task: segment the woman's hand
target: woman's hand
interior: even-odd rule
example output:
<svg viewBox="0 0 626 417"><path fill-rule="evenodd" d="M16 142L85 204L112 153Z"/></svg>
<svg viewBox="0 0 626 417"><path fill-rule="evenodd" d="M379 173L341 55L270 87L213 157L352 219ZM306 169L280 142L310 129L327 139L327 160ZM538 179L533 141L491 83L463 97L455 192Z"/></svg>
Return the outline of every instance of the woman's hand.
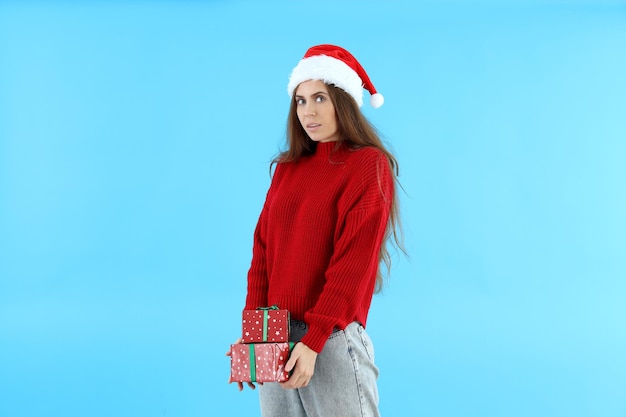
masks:
<svg viewBox="0 0 626 417"><path fill-rule="evenodd" d="M290 389L306 387L314 373L316 359L318 354L303 343L298 342L293 349L285 368L287 372L293 371L288 381L279 383L283 389Z"/></svg>
<svg viewBox="0 0 626 417"><path fill-rule="evenodd" d="M238 381L237 382L239 391L242 391L244 386L242 382ZM246 382L248 386L252 389L256 388L255 384L251 382ZM242 342L242 338L240 338L236 340L234 344L238 344ZM229 384L235 381L232 380L232 376L230 376L228 382ZM226 356L231 356L231 352L230 350L226 352ZM258 382L259 385L262 385L262 382Z"/></svg>

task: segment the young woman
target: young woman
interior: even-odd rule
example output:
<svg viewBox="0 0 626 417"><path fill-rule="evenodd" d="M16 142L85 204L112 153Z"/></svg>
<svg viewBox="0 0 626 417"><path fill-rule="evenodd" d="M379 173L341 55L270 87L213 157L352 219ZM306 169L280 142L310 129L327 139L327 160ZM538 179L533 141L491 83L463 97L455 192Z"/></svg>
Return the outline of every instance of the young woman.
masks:
<svg viewBox="0 0 626 417"><path fill-rule="evenodd" d="M394 187L398 164L359 109L363 100L363 87L371 93L371 104L377 108L384 103L358 61L345 49L332 45L318 45L309 49L290 75L288 91L292 98L287 127L288 148L276 158L273 178L254 234L253 255L248 275L248 288L245 309L274 305L289 310L292 318L291 341L296 342L286 367L292 374L286 383L264 383L259 389L262 415L266 417L351 416L378 416L377 368L374 364L374 350L365 328L373 293L381 287L380 261L389 262L386 240L396 235L398 212Z"/></svg>

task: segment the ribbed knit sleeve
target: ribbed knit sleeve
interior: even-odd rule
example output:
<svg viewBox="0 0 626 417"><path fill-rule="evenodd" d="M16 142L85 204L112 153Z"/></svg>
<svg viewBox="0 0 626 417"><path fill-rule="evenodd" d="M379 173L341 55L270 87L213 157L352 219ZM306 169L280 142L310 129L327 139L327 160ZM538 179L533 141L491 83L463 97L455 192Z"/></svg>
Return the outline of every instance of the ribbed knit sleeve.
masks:
<svg viewBox="0 0 626 417"><path fill-rule="evenodd" d="M254 234L251 265L248 272L247 283L247 292L246 303L244 309L254 309L261 307L268 306L268 295L269 281L267 259L268 219L268 205L281 175L281 170L282 166L278 165L275 172L269 189L267 193L265 202L257 223Z"/></svg>
<svg viewBox="0 0 626 417"><path fill-rule="evenodd" d="M393 180L387 159L381 152L373 149L366 149L351 176L349 186L340 200L338 221L336 227L333 253L325 273L325 285L314 307L305 313L305 320L310 327L302 342L319 354L334 327L342 329L357 317L364 323L370 305L379 264L379 254L388 222L393 194Z"/></svg>
<svg viewBox="0 0 626 417"><path fill-rule="evenodd" d="M246 303L244 309L255 309L259 307L267 305L268 275L267 277L267 264L265 255L266 249L267 208L264 206L259 218L254 234L252 263L248 272L248 279Z"/></svg>

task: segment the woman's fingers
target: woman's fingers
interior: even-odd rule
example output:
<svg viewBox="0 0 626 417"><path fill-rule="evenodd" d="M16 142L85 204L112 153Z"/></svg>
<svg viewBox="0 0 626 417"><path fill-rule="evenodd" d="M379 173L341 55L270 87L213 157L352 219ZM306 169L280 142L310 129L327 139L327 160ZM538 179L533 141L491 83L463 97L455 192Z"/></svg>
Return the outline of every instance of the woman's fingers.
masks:
<svg viewBox="0 0 626 417"><path fill-rule="evenodd" d="M292 352L289 360L286 365L285 370L289 371L293 369L293 373L287 382L281 382L281 386L286 389L300 388L307 386L313 376L317 353L304 344L300 342L297 343Z"/></svg>
<svg viewBox="0 0 626 417"><path fill-rule="evenodd" d="M238 344L242 342L242 338L238 338L233 344ZM226 352L226 356L231 356L231 352L230 349Z"/></svg>
<svg viewBox="0 0 626 417"><path fill-rule="evenodd" d="M244 387L243 382L237 381L238 390L241 391L245 388ZM256 388L253 382L247 382L247 384L251 389L255 389ZM242 342L242 338L238 338L234 343L234 344L238 344ZM226 356L231 356L231 351L230 349L226 352ZM229 381L228 382L229 384L233 382L232 377L229 377Z"/></svg>

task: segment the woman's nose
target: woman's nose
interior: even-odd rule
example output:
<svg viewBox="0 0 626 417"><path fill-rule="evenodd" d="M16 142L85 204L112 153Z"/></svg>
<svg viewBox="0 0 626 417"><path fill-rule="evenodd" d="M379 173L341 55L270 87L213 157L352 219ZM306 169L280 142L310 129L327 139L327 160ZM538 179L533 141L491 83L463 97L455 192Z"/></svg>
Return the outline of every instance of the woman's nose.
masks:
<svg viewBox="0 0 626 417"><path fill-rule="evenodd" d="M310 116L314 116L316 113L315 106L316 105L307 103L306 106L305 111L305 115Z"/></svg>

